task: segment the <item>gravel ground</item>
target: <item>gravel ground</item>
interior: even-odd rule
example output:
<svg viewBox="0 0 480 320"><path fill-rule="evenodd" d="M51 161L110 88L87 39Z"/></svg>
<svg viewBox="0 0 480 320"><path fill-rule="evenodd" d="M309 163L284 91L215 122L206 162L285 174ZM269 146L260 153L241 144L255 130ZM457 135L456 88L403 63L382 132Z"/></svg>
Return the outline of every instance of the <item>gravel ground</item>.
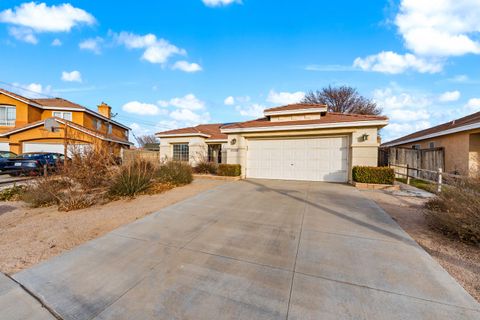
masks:
<svg viewBox="0 0 480 320"><path fill-rule="evenodd" d="M134 199L114 201L107 204L69 212L60 212L54 207L29 209L23 202L0 202L0 271L9 274L13 274L40 262L48 259L85 242L100 236L123 225L127 224L154 212L202 192L228 182L227 181L204 179L195 179L193 183L189 185L172 189L162 194L138 196Z"/></svg>
<svg viewBox="0 0 480 320"><path fill-rule="evenodd" d="M448 237L429 228L426 222L423 212L423 206L427 199L397 194L385 191L363 191L363 194L375 201L381 207L394 218L401 227L412 237L435 259L476 299L480 302L480 247L467 244Z"/></svg>

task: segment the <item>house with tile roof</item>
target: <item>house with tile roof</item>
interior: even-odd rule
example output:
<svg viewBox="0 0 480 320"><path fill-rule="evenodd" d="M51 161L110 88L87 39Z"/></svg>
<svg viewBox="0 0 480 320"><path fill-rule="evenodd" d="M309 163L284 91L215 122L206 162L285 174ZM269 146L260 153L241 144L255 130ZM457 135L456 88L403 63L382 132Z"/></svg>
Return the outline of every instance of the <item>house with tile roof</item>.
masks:
<svg viewBox="0 0 480 320"><path fill-rule="evenodd" d="M379 140L377 131L388 124L388 119L382 116L347 114L328 112L326 105L310 104L293 104L264 110L264 117L250 121L225 124L211 124L160 132L156 134L160 141L160 155L162 159L171 159L181 161L188 161L193 165L203 160L242 165L242 177L252 178L344 182L351 180L351 168L356 165L377 166Z"/></svg>
<svg viewBox="0 0 480 320"><path fill-rule="evenodd" d="M119 155L122 149L127 148L131 145L129 141L129 128L111 118L111 107L104 103L99 104L97 112L70 101L60 98L32 99L0 88L0 150L13 152L18 154L28 152L53 152L64 153L65 141L70 149L77 148L84 148L88 146L107 146L112 153Z"/></svg>
<svg viewBox="0 0 480 320"><path fill-rule="evenodd" d="M391 147L421 149L444 148L444 170L449 173L471 176L479 176L480 172L480 111L473 114L441 124L424 130L418 131L397 139L382 144L382 147Z"/></svg>

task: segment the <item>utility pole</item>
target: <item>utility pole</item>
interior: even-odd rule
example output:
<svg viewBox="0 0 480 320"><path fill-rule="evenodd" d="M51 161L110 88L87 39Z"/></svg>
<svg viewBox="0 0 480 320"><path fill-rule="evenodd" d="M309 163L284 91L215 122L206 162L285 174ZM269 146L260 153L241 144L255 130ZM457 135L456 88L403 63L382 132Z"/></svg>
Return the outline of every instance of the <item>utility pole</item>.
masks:
<svg viewBox="0 0 480 320"><path fill-rule="evenodd" d="M64 161L63 166L66 167L68 162L67 159L68 142L67 138L68 130L68 125L67 120L64 119Z"/></svg>

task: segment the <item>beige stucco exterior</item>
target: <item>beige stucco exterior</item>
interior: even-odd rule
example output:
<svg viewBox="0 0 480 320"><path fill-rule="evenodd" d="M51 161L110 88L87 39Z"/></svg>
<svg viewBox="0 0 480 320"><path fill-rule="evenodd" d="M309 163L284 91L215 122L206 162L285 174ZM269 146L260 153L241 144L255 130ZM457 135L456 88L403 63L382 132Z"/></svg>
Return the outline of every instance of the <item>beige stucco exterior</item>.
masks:
<svg viewBox="0 0 480 320"><path fill-rule="evenodd" d="M173 145L177 143L189 143L190 163L194 166L202 157L206 156L208 143L221 143L224 155L222 162L230 164L240 164L242 168L242 176L245 177L248 169L247 162L248 142L252 139L278 139L301 138L347 136L349 145L349 179L351 179L351 168L358 165L365 166L377 166L378 160L378 127L373 126L371 127L360 127L325 129L297 130L262 132L236 133L228 134L228 140L224 142L209 142L205 137L197 136L167 137L160 138L160 158L164 161L173 158ZM369 136L364 142L363 136Z"/></svg>
<svg viewBox="0 0 480 320"><path fill-rule="evenodd" d="M447 135L417 141L404 144L396 145L398 147L413 148L416 144L422 149L429 149L432 142L435 147L440 147L444 148L445 160L445 172L463 175L478 176L480 168L480 130L473 130L471 131L465 131Z"/></svg>

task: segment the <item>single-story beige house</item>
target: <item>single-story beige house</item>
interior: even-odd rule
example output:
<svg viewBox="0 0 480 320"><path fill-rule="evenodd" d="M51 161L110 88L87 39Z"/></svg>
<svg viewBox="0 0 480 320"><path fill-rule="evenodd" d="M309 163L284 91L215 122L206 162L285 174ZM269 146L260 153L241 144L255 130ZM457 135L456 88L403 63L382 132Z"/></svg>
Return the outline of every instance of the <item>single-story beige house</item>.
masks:
<svg viewBox="0 0 480 320"><path fill-rule="evenodd" d="M327 112L327 106L314 104L296 104L266 109L263 118L250 121L227 124L211 124L160 132L156 134L160 141L160 155L162 159L170 159L190 162L193 166L200 161L207 160L230 164L240 164L242 168L242 177L251 178L343 182L351 180L351 170L354 165L376 166L379 146L378 130L388 124L388 118L381 116L346 114Z"/></svg>
<svg viewBox="0 0 480 320"><path fill-rule="evenodd" d="M437 126L410 134L392 141L382 144L382 147L399 147L419 149L428 149L440 147L444 148L445 161L445 166L444 170L449 173L453 173L463 175L478 176L480 172L480 111L468 116L441 124Z"/></svg>

